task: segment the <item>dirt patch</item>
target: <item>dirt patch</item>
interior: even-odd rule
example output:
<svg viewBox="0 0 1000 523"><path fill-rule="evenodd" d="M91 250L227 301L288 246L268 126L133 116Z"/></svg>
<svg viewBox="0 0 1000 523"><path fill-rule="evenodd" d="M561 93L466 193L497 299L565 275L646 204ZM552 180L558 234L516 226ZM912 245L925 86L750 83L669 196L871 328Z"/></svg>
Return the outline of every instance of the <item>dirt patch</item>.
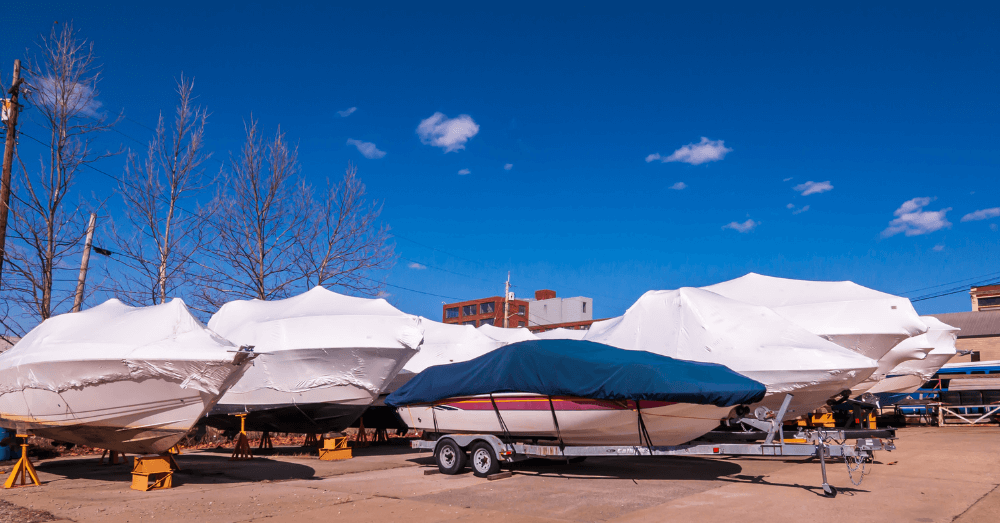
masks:
<svg viewBox="0 0 1000 523"><path fill-rule="evenodd" d="M47 511L35 510L12 504L6 501L0 500L0 523L41 523L59 519Z"/></svg>

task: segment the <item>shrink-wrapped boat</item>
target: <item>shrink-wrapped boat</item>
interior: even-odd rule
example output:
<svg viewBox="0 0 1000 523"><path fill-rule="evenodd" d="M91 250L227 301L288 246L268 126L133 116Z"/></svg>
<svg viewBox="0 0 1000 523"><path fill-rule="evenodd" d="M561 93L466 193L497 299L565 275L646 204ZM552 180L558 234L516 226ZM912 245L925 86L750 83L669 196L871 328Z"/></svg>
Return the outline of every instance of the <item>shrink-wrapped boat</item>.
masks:
<svg viewBox="0 0 1000 523"><path fill-rule="evenodd" d="M14 347L0 355L0 425L52 439L129 453L162 453L173 447L242 375L250 366L251 355L209 330L191 314L181 299L150 307L130 307L114 299L88 310L51 317L27 334Z"/></svg>

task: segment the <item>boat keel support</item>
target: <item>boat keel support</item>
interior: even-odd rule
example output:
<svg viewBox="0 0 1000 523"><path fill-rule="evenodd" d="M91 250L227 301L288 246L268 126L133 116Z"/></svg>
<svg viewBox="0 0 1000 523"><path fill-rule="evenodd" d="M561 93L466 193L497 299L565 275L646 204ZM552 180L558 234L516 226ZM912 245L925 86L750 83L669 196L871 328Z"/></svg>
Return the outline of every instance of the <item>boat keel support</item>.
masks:
<svg viewBox="0 0 1000 523"><path fill-rule="evenodd" d="M28 448L27 439L29 436L25 434L17 434L16 437L22 439L21 445L21 455L4 484L5 489L24 486L41 486L35 470L28 457Z"/></svg>

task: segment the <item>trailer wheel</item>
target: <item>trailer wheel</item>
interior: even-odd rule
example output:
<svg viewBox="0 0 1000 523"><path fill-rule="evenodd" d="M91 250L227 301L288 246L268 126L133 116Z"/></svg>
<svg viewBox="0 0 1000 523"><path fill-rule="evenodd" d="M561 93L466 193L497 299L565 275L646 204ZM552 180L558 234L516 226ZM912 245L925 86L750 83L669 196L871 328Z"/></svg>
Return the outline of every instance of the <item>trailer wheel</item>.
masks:
<svg viewBox="0 0 1000 523"><path fill-rule="evenodd" d="M492 446L488 443L480 441L473 445L471 452L472 468L475 476L480 477L486 477L500 472L500 463Z"/></svg>
<svg viewBox="0 0 1000 523"><path fill-rule="evenodd" d="M441 441L436 450L435 456L440 473L451 475L460 473L466 465L467 456L464 450L453 440L449 438Z"/></svg>

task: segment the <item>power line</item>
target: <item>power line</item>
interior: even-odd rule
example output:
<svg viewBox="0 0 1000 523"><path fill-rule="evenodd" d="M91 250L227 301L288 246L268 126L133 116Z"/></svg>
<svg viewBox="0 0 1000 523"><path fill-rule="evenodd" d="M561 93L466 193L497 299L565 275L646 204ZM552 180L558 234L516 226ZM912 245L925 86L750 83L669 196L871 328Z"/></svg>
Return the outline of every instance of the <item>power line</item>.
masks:
<svg viewBox="0 0 1000 523"><path fill-rule="evenodd" d="M1000 272L991 273L962 279L955 281L921 288L903 292L899 294L907 294L920 291L927 290L954 284L965 282L971 280L978 280L982 278L992 277L1000 275Z"/></svg>

